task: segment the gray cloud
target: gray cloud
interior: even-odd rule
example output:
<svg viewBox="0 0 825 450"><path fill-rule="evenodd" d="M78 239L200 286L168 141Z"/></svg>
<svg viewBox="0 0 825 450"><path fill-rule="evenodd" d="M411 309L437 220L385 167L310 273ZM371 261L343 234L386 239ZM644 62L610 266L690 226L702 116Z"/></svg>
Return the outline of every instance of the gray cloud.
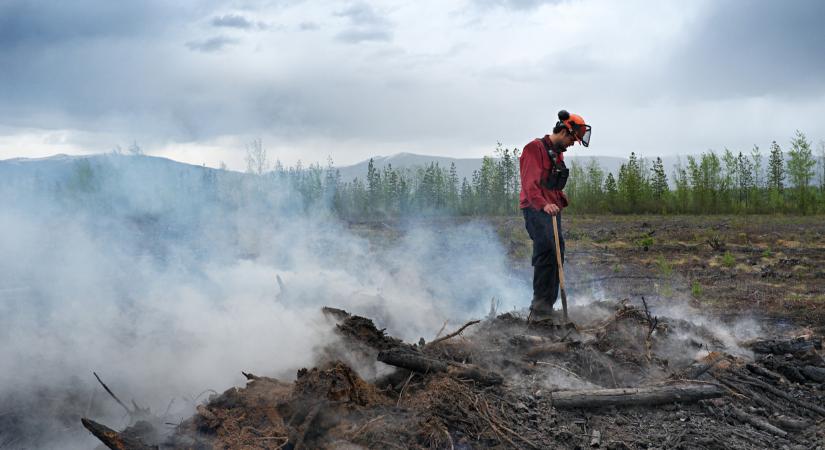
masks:
<svg viewBox="0 0 825 450"><path fill-rule="evenodd" d="M6 49L28 45L44 45L78 40L156 34L167 31L172 24L187 20L192 11L180 6L176 6L176 2L167 2L159 0L149 0L145 2L112 2L100 0L80 0L69 2L54 2L46 0L4 0L0 5L0 52Z"/></svg>
<svg viewBox="0 0 825 450"><path fill-rule="evenodd" d="M735 96L796 95L808 95L825 93L825 26L821 23L825 17L825 2L817 0L799 0L791 2L779 2L768 0L734 0L721 2L710 2L711 8L690 31L688 44L672 53L671 66L674 72L668 74L690 95L714 98Z"/></svg>
<svg viewBox="0 0 825 450"><path fill-rule="evenodd" d="M389 31L378 29L350 29L339 33L335 36L338 40L349 43L357 43L367 41L391 41L392 35Z"/></svg>
<svg viewBox="0 0 825 450"><path fill-rule="evenodd" d="M232 28L247 29L251 28L255 25L244 17L245 16L230 14L226 14L226 15L214 17L211 22L212 25L216 27L227 27Z"/></svg>
<svg viewBox="0 0 825 450"><path fill-rule="evenodd" d="M498 7L517 10L532 10L546 4L552 4L559 3L564 0L474 0L474 2L477 6L484 7Z"/></svg>
<svg viewBox="0 0 825 450"><path fill-rule="evenodd" d="M764 145L800 127L816 141L825 137L825 131L815 118L823 116L823 62L814 53L825 45L814 17L823 15L823 5L800 0L799 10L761 3L690 3L689 8L679 2L614 6L610 0L582 0L563 3L571 21L549 25L556 13L554 3L487 1L485 11L473 0L450 9L435 0L418 8L397 1L344 3L244 1L228 6L216 1L179 4L150 0L139 7L110 6L110 0L78 0L74 3L0 1L0 147L11 141L5 137L31 129L64 130L87 137L77 147L87 147L95 135L104 149L138 140L147 151L172 148L178 143L243 152L242 142L261 135L298 155L308 147L322 153L317 161L333 152L337 162L402 150L470 156L489 150L497 140L511 145L547 131L560 107L579 112L596 125L595 151L624 155L632 148L648 153L698 151L710 147ZM722 117L748 117L742 127L703 131L701 137L681 126L711 111ZM628 114L656 118L657 128L642 144L623 130ZM776 110L801 112L793 123L768 120ZM575 45L548 45L561 27ZM26 156L28 140L17 153L6 144L0 155ZM280 24L266 33L238 33L258 29L260 22ZM221 23L249 24L249 28L215 27L216 18ZM524 27L526 10L536 26ZM335 137L335 145L320 144ZM475 25L463 26L469 16Z"/></svg>
<svg viewBox="0 0 825 450"><path fill-rule="evenodd" d="M203 40L187 42L186 45L190 50L208 53L218 51L230 45L238 43L238 39L226 37L227 36L217 36Z"/></svg>
<svg viewBox="0 0 825 450"><path fill-rule="evenodd" d="M383 26L387 24L386 19L378 14L371 5L361 2L352 4L348 7L335 13L336 16L348 18L355 25L366 25Z"/></svg>
<svg viewBox="0 0 825 450"><path fill-rule="evenodd" d="M336 38L341 41L349 43L356 43L366 41L388 41L392 39L392 27L389 21L385 17L381 15L370 5L366 3L360 2L352 4L346 8L335 13L335 16L345 18L350 22L351 27L337 34Z"/></svg>

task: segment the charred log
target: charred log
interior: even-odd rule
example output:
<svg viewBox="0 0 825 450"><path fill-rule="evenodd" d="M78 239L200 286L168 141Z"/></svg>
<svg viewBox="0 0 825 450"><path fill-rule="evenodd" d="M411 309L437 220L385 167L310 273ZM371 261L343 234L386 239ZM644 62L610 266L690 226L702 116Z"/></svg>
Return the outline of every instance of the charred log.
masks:
<svg viewBox="0 0 825 450"><path fill-rule="evenodd" d="M821 383L825 383L825 369L819 367L809 366L804 366L800 371L805 377L813 381Z"/></svg>
<svg viewBox="0 0 825 450"><path fill-rule="evenodd" d="M80 423L105 445L112 450L157 450L159 446L152 446L148 445L138 438L119 433L101 424L86 418L82 418Z"/></svg>
<svg viewBox="0 0 825 450"><path fill-rule="evenodd" d="M397 367L424 374L429 373L447 373L451 376L458 378L468 378L486 385L495 385L503 383L503 378L499 374L482 369L474 365L450 362L426 356L417 352L401 348L396 348L388 350L382 351L378 354L378 361Z"/></svg>
<svg viewBox="0 0 825 450"><path fill-rule="evenodd" d="M680 402L694 402L705 399L720 397L725 394L725 390L718 385L707 383L678 383L668 385L634 388L588 390L560 391L552 393L553 405L558 408L595 408L611 406L649 406Z"/></svg>
<svg viewBox="0 0 825 450"><path fill-rule="evenodd" d="M811 350L822 350L822 342L821 337L800 337L791 339L775 339L751 341L744 345L756 353L782 355L790 353L796 353Z"/></svg>

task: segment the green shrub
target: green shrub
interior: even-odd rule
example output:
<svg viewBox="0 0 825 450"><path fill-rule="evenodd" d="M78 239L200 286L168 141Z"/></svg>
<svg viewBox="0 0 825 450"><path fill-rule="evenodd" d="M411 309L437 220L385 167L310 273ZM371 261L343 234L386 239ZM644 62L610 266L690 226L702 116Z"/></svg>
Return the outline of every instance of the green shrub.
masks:
<svg viewBox="0 0 825 450"><path fill-rule="evenodd" d="M647 236L637 240L637 245L642 248L646 251L654 244L654 238L651 236Z"/></svg>
<svg viewBox="0 0 825 450"><path fill-rule="evenodd" d="M722 263L724 266L729 268L734 266L736 262L735 259L732 254L728 251L726 251L722 257Z"/></svg>
<svg viewBox="0 0 825 450"><path fill-rule="evenodd" d="M699 282L694 280L692 283L691 288L691 293L694 298L698 298L702 296L703 291L702 287L699 283Z"/></svg>
<svg viewBox="0 0 825 450"><path fill-rule="evenodd" d="M656 265L663 276L667 278L671 276L673 272L673 267L663 256L659 256L656 261Z"/></svg>

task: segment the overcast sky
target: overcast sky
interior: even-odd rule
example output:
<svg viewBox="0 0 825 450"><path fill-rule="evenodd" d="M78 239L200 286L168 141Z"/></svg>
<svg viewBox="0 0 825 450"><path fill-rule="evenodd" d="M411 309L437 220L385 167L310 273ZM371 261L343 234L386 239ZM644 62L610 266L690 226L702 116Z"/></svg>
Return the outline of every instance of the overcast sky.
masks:
<svg viewBox="0 0 825 450"><path fill-rule="evenodd" d="M772 139L786 145L795 129L801 129L816 143L825 138L825 2L816 0L622 1L605 0L323 1L277 0L198 1L4 0L0 2L0 158L105 152L137 141L146 153L194 163L243 169L246 143L259 138L271 156L286 163L334 160L338 166L402 151L460 157L490 155L497 141L519 147L550 130L561 107L582 115L593 127L591 147L572 150L580 154L624 156L635 150L646 156L696 153L708 149L749 150L755 143L766 149Z"/></svg>

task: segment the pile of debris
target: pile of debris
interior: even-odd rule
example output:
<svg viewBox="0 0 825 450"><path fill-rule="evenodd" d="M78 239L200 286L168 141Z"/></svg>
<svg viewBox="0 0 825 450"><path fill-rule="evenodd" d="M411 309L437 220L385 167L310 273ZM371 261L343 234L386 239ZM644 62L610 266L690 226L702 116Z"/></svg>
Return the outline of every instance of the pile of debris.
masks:
<svg viewBox="0 0 825 450"><path fill-rule="evenodd" d="M577 319L577 325L548 322L528 323L520 315L508 313L473 322L431 342L405 343L377 328L372 320L332 308L323 309L342 339L322 351L317 368L301 369L292 383L246 373L246 388L232 388L199 406L195 415L164 435L162 426L145 417L120 433L85 418L82 423L111 449L183 448L344 449L383 448L652 448L770 448L808 449L825 448L825 364L820 337L806 335L732 344L706 328L684 320L651 316L646 304L636 306L624 301L587 305L589 319ZM365 367L378 361L392 369L366 382L352 367Z"/></svg>

